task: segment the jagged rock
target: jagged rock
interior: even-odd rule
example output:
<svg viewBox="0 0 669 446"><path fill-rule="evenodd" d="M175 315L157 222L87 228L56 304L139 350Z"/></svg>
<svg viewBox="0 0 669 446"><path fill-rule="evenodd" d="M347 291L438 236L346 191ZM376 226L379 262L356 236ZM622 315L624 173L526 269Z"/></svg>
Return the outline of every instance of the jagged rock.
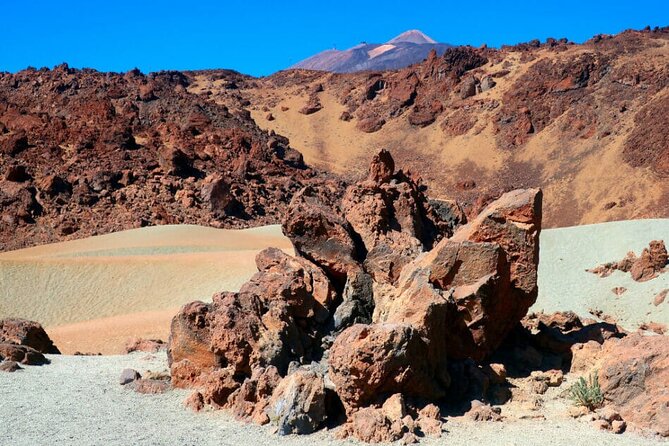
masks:
<svg viewBox="0 0 669 446"><path fill-rule="evenodd" d="M668 260L667 251L663 241L659 240L650 241L649 247L644 249L640 257L637 257L634 252L630 252L621 260L617 262L609 262L590 269L586 270L603 278L607 277L617 270L631 273L633 280L641 282L653 279L660 273L663 272Z"/></svg>
<svg viewBox="0 0 669 446"><path fill-rule="evenodd" d="M505 384L505 369L488 369L475 363L489 355L519 322L537 297L536 275L541 214L541 192L537 190L512 191L499 198L468 223L456 202L429 202L420 181L396 168L388 151L381 151L373 158L367 178L349 186L339 204L321 189L306 187L293 196L282 228L292 242L298 257L292 257L277 249L265 249L255 258L258 271L237 293L227 292L215 295L211 304L195 302L184 307L174 319L168 352L174 386L198 387L204 403L228 408L241 417L261 423L276 422L281 433L306 433L318 428L328 416L337 419L337 411L344 411L348 420L341 432L363 439L415 441L420 434L441 435L441 421L436 406L408 410L404 399L431 401L468 394L485 395L490 388Z"/></svg>
<svg viewBox="0 0 669 446"><path fill-rule="evenodd" d="M667 264L668 258L667 251L663 241L654 240L650 242L649 247L644 249L640 257L635 261L630 269L630 273L633 279L640 282L646 281L655 278L658 272L662 271Z"/></svg>
<svg viewBox="0 0 669 446"><path fill-rule="evenodd" d="M470 77L465 78L462 82L460 86L460 92L459 94L461 99L465 99L472 96L476 95L476 86L477 86L475 78L470 76Z"/></svg>
<svg viewBox="0 0 669 446"><path fill-rule="evenodd" d="M306 188L294 195L282 226L284 234L291 240L296 251L299 255L312 261L326 272L328 276L344 284L347 274L360 270L358 249L352 235L350 225L338 212L324 202L313 188Z"/></svg>
<svg viewBox="0 0 669 446"><path fill-rule="evenodd" d="M326 420L325 399L325 388L323 376L311 370L305 369L300 369L290 374L281 380L275 389L269 401L266 411L270 419L278 425L278 431L280 435L297 434L308 434L313 432Z"/></svg>
<svg viewBox="0 0 669 446"><path fill-rule="evenodd" d="M371 323L374 309L373 280L371 276L363 271L351 273L348 277L342 293L342 302L337 307L334 314L334 328L337 330L342 330L354 324L367 324Z"/></svg>
<svg viewBox="0 0 669 446"><path fill-rule="evenodd" d="M356 409L377 402L384 397L399 392L409 396L437 399L444 395L444 389L449 383L447 373L444 369L438 370L428 360L428 347L417 331L408 324L377 324L367 325L357 324L343 331L336 339L329 353L329 375L348 413L352 413Z"/></svg>
<svg viewBox="0 0 669 446"><path fill-rule="evenodd" d="M266 412L269 401L275 389L281 380L281 377L276 367L271 366L266 368L260 368L254 369L252 376L244 381L239 388L230 395L226 406L237 418L249 420L262 425L269 423L270 419Z"/></svg>
<svg viewBox="0 0 669 446"><path fill-rule="evenodd" d="M166 345L164 341L157 339L131 338L126 341L124 349L125 353L131 353L137 351L152 353L156 353L157 352L165 349Z"/></svg>
<svg viewBox="0 0 669 446"><path fill-rule="evenodd" d="M60 352L39 323L23 319L13 318L9 318L0 320L0 343L8 343L26 346L31 348L41 353L50 354L60 354Z"/></svg>
<svg viewBox="0 0 669 446"><path fill-rule="evenodd" d="M599 380L602 392L606 401L612 403L624 420L635 426L669 438L669 394L667 386L669 379L669 346L665 336L645 336L634 334L622 339L609 340L604 344L602 354L605 359L599 370Z"/></svg>
<svg viewBox="0 0 669 446"><path fill-rule="evenodd" d="M215 296L212 304L196 302L187 305L173 318L168 353L175 387L184 386L197 382L199 375L210 373L220 367L228 367L235 376L251 376L253 368L274 365L284 373L292 359L306 360L319 354L321 332L316 328L328 319L335 294L333 287L323 271L305 259L291 257L276 248L269 248L259 253L255 259L259 271L236 293L221 293Z"/></svg>
<svg viewBox="0 0 669 446"><path fill-rule="evenodd" d="M7 361L14 361L21 364L28 365L40 365L49 364L50 362L42 353L28 346L9 343L0 343L0 361L4 360Z"/></svg>

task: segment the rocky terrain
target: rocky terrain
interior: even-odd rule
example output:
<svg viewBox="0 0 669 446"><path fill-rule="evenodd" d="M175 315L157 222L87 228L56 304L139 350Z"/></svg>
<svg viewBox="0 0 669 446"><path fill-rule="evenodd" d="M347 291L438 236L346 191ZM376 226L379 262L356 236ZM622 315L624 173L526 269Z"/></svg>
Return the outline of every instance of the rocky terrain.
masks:
<svg viewBox="0 0 669 446"><path fill-rule="evenodd" d="M150 225L189 223L220 227L246 227L279 222L295 192L309 184L329 184L317 190L335 198L355 175L361 173L372 149L388 147L409 171L418 172L436 196L455 198L471 217L504 192L517 188L541 187L544 192L546 227L668 215L666 129L663 121L668 105L669 32L664 28L595 37L581 46L553 39L497 49L462 47L449 48L442 56L433 51L425 61L399 70L340 74L302 70L283 71L259 80L231 71L166 72L145 75L136 70L125 73L103 73L59 66L51 70L30 68L15 74L0 73L0 251Z"/></svg>
<svg viewBox="0 0 669 446"><path fill-rule="evenodd" d="M554 227L628 219L669 216L668 151L669 135L664 118L669 110L669 32L667 28L596 36L583 44L573 44L564 39L550 39L494 49L490 48L454 47L439 55L432 53L425 61L396 71L372 71L344 74L299 70L282 71L266 78L236 81L240 88L231 92L219 73L195 73L189 90L225 104L234 96L244 103L259 126L287 136L309 164L344 175L361 174L371 153L379 147L389 148L407 169L420 174L436 196L455 198L474 214L503 192L516 188L541 187L544 192L545 226Z"/></svg>
<svg viewBox="0 0 669 446"><path fill-rule="evenodd" d="M313 181L335 191L339 185L305 166L300 153L292 149L285 138L259 129L244 109L232 109L187 92L191 80L183 73L169 72L145 75L136 70L121 74L72 69L62 65L52 69L28 69L15 74L0 73L0 250L8 250L71 238L78 238L149 225L185 223L232 227L278 222L294 192Z"/></svg>
<svg viewBox="0 0 669 446"><path fill-rule="evenodd" d="M383 150L373 158L367 178L348 186L341 201L326 202L309 186L294 196L282 227L296 249L295 258L271 247L256 256L258 273L238 291L215 294L212 303L193 302L183 307L173 320L168 348L172 386L197 389L185 403L196 411L208 406L227 409L239 418L276 426L279 434L307 434L327 426L338 426L337 435L369 442L403 441L410 444L425 436L441 436L443 417L448 413L463 414L475 421L501 420L499 406L513 397L507 377L525 377L534 395L562 384L564 372L590 372L599 356L601 381L610 412L597 412L592 421L602 429L623 432L628 424L664 436L666 381L663 377L667 347L663 337L650 338L635 334L616 344L626 333L614 324L584 321L572 313L525 315L537 297L537 265L543 201L539 190L514 190L501 196L468 222L456 203L428 199L420 182L395 168L391 155ZM614 358L632 355L636 345L643 345L645 360L618 363ZM640 386L657 392L630 389L628 377L638 377ZM532 404L532 398L517 392L513 398ZM589 416L587 409L573 416Z"/></svg>

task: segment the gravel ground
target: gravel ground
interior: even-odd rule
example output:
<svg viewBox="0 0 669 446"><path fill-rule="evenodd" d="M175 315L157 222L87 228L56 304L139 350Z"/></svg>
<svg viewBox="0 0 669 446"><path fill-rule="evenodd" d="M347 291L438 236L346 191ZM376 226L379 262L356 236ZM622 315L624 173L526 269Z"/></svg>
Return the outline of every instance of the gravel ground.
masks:
<svg viewBox="0 0 669 446"><path fill-rule="evenodd" d="M669 244L669 219L651 219L614 222L548 230L542 231L540 239L540 259L538 280L539 296L531 311L543 310L549 312L571 310L582 316L587 316L590 309L598 309L611 316L626 329L634 330L643 322L657 322L669 325L669 299L658 306L653 306L653 299L661 291L669 288L669 271L647 282L635 282L628 273L616 271L608 277L602 278L585 270L607 262L621 260L628 251L634 251L638 256L651 240L660 239ZM624 287L628 290L618 296L611 290L616 287Z"/></svg>
<svg viewBox="0 0 669 446"><path fill-rule="evenodd" d="M315 446L359 444L355 442L335 440L327 431L301 437L277 437L270 428L244 424L233 419L223 411L195 413L181 405L189 391L173 390L161 395L141 395L117 383L122 369L130 367L142 372L147 370L160 371L167 367L165 354L151 355L136 353L123 356L66 356L48 355L53 364L41 367L30 367L18 372L0 374L0 444L21 446L58 445L215 445L253 446L270 445L302 445ZM440 440L428 439L420 443L427 445L466 445L525 446L532 445L571 446L584 444L599 445L641 445L668 444L658 439L646 438L630 433L619 435L598 431L585 423L565 418L555 421L522 420L493 423L475 423L458 420L445 423L446 431Z"/></svg>

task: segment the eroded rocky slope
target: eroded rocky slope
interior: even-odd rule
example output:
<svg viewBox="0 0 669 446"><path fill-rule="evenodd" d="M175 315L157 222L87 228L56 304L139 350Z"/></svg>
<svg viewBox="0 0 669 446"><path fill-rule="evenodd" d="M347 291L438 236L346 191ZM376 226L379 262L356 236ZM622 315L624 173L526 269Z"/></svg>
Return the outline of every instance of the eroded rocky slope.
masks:
<svg viewBox="0 0 669 446"><path fill-rule="evenodd" d="M63 65L51 70L28 69L15 74L0 74L0 251L71 238L78 238L148 225L183 223L233 227L279 222L293 194L307 184L318 183L323 191L337 191L338 185L305 166L300 153L292 149L285 138L260 130L246 111L227 107L186 92L190 82L186 75L176 72L145 75L136 70L121 74L71 69Z"/></svg>
<svg viewBox="0 0 669 446"><path fill-rule="evenodd" d="M282 71L267 78L247 81L237 91L228 90L225 82L204 73L195 74L196 81L188 88L217 101L228 102L233 96L244 102L259 126L286 135L310 164L346 175L364 172L365 160L379 147L389 148L407 169L419 173L436 195L459 199L474 215L484 204L513 188L541 187L545 195L545 224L550 227L669 215L668 146L669 131L664 123L669 100L669 30L628 31L614 36L597 36L582 45L572 44L565 39L531 42L501 49L461 47L451 48L438 58L434 53L423 62L397 71L338 74L299 70Z"/></svg>

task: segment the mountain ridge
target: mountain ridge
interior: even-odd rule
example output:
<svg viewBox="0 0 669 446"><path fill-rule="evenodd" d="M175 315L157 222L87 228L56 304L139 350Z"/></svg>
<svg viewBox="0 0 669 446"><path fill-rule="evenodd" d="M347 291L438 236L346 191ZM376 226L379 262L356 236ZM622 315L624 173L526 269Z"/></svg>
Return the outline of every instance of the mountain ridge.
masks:
<svg viewBox="0 0 669 446"><path fill-rule="evenodd" d="M433 49L440 55L453 45L443 43L439 43L419 30L407 30L384 43L361 43L345 50L329 49L320 52L297 63L289 68L294 68L341 73L346 73L362 71L393 70L402 68L424 60Z"/></svg>

